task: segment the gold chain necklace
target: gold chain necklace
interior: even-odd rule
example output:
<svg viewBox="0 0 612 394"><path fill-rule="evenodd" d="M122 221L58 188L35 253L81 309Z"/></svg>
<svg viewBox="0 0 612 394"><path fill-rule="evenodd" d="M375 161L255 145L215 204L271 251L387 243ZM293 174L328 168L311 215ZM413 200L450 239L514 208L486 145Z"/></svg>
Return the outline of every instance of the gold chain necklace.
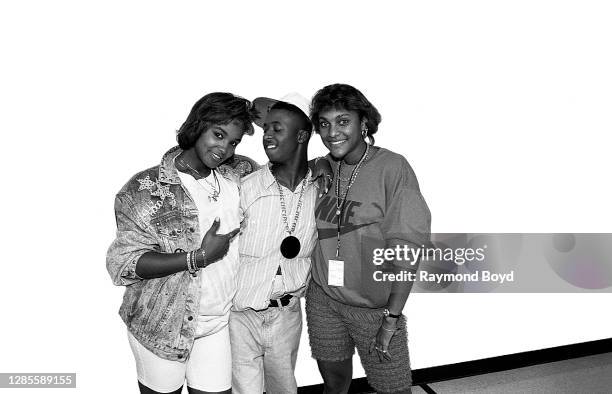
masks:
<svg viewBox="0 0 612 394"><path fill-rule="evenodd" d="M301 183L301 188L294 218L291 228L289 226L287 215L287 209L281 185L270 169L270 172L274 178L278 189L281 207L281 213L286 231L289 235L282 240L280 247L281 254L286 258L289 259L295 258L299 253L301 248L301 244L298 238L292 235L294 233L299 217L303 201L303 197L307 182L308 172L304 177Z"/></svg>
<svg viewBox="0 0 612 394"><path fill-rule="evenodd" d="M354 183L356 179L359 172L360 168L367 157L369 152L370 145L366 143L366 149L363 155L360 160L356 166L353 170L349 179L349 182L343 195L341 197L340 188L340 182L339 178L336 182L336 204L337 208L336 212L337 220L337 242L336 257L339 257L340 246L341 224L342 214L344 210L345 203L348 196L349 191L351 187ZM338 165L338 175L341 171L342 159Z"/></svg>
<svg viewBox="0 0 612 394"><path fill-rule="evenodd" d="M191 166L181 158L179 160L182 165L187 167L191 170L199 175L204 182L212 188L212 193L208 190L197 180L197 184L206 190L209 194L208 196L209 202L217 201L220 194L221 190L220 184L216 173L214 169L211 169L211 173L212 173L215 180L216 186L210 182L196 169Z"/></svg>

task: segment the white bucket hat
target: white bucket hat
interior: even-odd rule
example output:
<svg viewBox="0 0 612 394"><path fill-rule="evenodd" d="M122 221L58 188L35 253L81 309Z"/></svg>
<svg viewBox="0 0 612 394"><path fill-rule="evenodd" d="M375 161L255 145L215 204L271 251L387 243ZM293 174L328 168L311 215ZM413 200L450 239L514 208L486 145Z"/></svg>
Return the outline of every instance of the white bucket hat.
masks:
<svg viewBox="0 0 612 394"><path fill-rule="evenodd" d="M262 127L265 118L271 107L279 101L291 104L295 106L302 111L307 118L309 118L309 113L310 101L300 94L295 92L287 94L279 99L274 99L263 97L259 97L253 100L253 105L260 115L254 122L257 126Z"/></svg>

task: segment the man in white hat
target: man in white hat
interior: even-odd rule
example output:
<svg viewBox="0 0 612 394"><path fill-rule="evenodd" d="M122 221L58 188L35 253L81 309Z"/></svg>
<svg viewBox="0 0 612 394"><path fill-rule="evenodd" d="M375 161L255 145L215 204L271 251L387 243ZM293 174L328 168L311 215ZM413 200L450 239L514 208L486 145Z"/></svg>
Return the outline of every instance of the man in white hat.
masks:
<svg viewBox="0 0 612 394"><path fill-rule="evenodd" d="M235 394L254 393L285 394L298 392L294 372L302 326L302 315L300 303L310 276L310 257L316 242L316 225L314 213L317 189L312 182L307 160L307 147L312 131L312 125L308 117L309 100L293 92L279 100L258 97L253 103L261 116L255 123L264 129L263 144L270 163L242 179L240 198L244 219L240 242L240 265L237 277L238 287L230 317L230 334L232 350L232 387Z"/></svg>

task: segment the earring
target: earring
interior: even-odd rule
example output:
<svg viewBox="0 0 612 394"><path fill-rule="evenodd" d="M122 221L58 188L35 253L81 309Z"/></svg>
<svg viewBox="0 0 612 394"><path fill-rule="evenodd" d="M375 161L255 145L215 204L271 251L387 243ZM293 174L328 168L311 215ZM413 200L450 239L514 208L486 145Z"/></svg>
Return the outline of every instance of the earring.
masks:
<svg viewBox="0 0 612 394"><path fill-rule="evenodd" d="M362 137L365 139L367 135L368 129L366 126L362 131Z"/></svg>

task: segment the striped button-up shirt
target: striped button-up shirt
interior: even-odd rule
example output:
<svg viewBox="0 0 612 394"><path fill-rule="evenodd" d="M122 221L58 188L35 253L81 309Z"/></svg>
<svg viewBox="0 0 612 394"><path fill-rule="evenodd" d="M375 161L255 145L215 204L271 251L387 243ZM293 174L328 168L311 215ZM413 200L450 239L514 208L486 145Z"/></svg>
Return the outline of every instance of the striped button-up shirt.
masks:
<svg viewBox="0 0 612 394"><path fill-rule="evenodd" d="M280 252L280 243L288 235L281 211L281 202L277 184L268 165L242 179L240 195L240 205L244 217L239 247L240 263L237 281L237 292L234 298L234 309L240 311L248 308L259 310L267 308L273 289L273 284L279 265L282 273L283 293L298 296L303 294L310 276L310 257L316 242L316 224L314 212L317 190L314 184L308 180L305 187L300 213L293 235L299 239L301 246L298 256L292 259L284 258ZM282 186L288 225L290 229L294 220L302 185L300 182L294 192ZM310 170L306 177L310 180Z"/></svg>

